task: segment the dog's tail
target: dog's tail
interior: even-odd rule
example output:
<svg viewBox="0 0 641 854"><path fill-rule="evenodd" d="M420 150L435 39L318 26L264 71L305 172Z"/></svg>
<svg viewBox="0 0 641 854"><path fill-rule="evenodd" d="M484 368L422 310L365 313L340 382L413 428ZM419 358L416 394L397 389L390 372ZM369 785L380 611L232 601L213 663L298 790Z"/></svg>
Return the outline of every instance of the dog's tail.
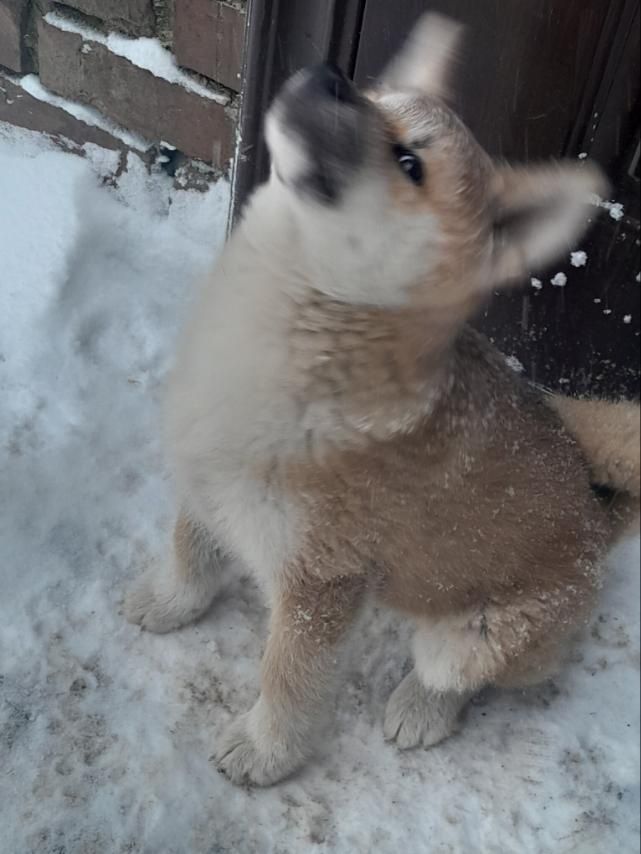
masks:
<svg viewBox="0 0 641 854"><path fill-rule="evenodd" d="M548 400L560 416L566 428L582 449L590 466L593 485L602 497L608 500L613 526L612 534L616 538L622 535L637 533L641 522L641 406L630 402L610 402L602 400L577 399L550 394Z"/></svg>
<svg viewBox="0 0 641 854"><path fill-rule="evenodd" d="M586 456L591 469L593 482L597 486L637 499L641 497L641 407L637 404L625 401L611 402L602 400L576 399L553 394L549 400L562 419L568 431L576 440Z"/></svg>

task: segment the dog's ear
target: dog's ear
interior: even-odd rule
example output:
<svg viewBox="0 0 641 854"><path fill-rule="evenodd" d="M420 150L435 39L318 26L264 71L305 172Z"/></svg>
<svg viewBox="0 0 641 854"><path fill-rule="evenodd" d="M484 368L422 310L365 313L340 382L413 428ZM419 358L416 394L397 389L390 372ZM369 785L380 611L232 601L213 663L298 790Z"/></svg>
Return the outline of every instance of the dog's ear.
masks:
<svg viewBox="0 0 641 854"><path fill-rule="evenodd" d="M492 200L494 240L492 285L506 285L517 281L533 271L544 267L567 252L576 248L576 242L587 229L590 212L594 212L594 196L606 195L608 186L606 179L598 167L588 164L558 164L528 168L498 167L495 173Z"/></svg>
<svg viewBox="0 0 641 854"><path fill-rule="evenodd" d="M381 84L390 89L413 90L440 97L449 97L449 84L463 30L461 25L449 18L435 13L427 13L421 18L401 51L391 62L381 77Z"/></svg>

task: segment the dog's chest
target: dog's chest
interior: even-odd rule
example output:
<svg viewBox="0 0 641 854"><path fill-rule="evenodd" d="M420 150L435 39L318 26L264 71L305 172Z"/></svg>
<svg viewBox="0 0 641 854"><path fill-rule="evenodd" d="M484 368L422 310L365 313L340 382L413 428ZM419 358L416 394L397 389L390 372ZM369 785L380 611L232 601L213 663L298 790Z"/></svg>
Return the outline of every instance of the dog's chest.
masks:
<svg viewBox="0 0 641 854"><path fill-rule="evenodd" d="M256 574L268 584L288 560L295 550L296 530L296 511L291 501L280 486L269 481L268 477L258 475L244 464L226 465L216 470L201 470L200 476L196 472L192 482L193 496L224 549L243 560Z"/></svg>
<svg viewBox="0 0 641 854"><path fill-rule="evenodd" d="M285 461L296 445L296 416L291 402L269 378L278 375L276 367L269 364L269 354L265 353L264 364L250 364L240 355L234 363L223 351L227 336L223 335L180 363L170 398L170 442L181 490L195 511L215 535L224 549L243 560L260 576L272 576L290 557L295 549L298 520L295 504L286 492L281 475Z"/></svg>

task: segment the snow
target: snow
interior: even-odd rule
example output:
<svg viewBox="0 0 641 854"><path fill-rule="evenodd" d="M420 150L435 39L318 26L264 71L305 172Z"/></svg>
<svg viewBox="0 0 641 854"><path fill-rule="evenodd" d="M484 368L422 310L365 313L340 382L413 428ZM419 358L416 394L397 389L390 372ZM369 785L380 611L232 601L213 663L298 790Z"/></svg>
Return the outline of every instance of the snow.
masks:
<svg viewBox="0 0 641 854"><path fill-rule="evenodd" d="M230 103L230 96L221 89L214 89L203 84L179 68L172 53L163 47L157 39L144 37L130 38L117 33L104 34L83 24L54 12L50 12L45 15L45 21L58 29L76 34L82 37L85 42L82 48L83 53L91 53L91 42L102 44L115 54L125 58L133 64L171 83L179 85L201 96L214 101L224 106Z"/></svg>
<svg viewBox="0 0 641 854"><path fill-rule="evenodd" d="M566 274L562 272L558 272L551 280L551 284L556 287L562 288L566 286L568 281L568 278Z"/></svg>
<svg viewBox="0 0 641 854"><path fill-rule="evenodd" d="M226 723L255 699L266 614L255 585L239 572L201 625L158 638L126 624L119 610L124 587L150 561L161 560L168 544L173 511L169 475L164 468L158 438L160 389L192 285L217 253L224 235L228 187L222 183L205 195L173 190L165 175L147 176L135 157L114 189L99 179L116 165L111 154L89 148L85 159L50 148L36 136L0 127L0 250L4 276L0 299L1 466L0 497L0 811L2 854L118 854L296 854L429 852L433 854L571 854L639 851L639 539L627 539L613 554L604 595L572 667L554 682L526 693L490 693L472 707L463 733L435 751L402 754L383 742L381 722L385 701L401 677L409 655L409 631L394 616L368 611L356 632L330 730L317 760L296 778L267 792L236 789L216 773L208 759Z"/></svg>
<svg viewBox="0 0 641 854"><path fill-rule="evenodd" d="M525 368L522 362L516 356L513 355L505 357L506 364L516 373L525 373Z"/></svg>
<svg viewBox="0 0 641 854"><path fill-rule="evenodd" d="M117 125L106 118L98 111L92 108L58 96L46 89L35 74L30 74L20 78L9 78L34 98L62 109L74 117L90 125L106 131L129 147L139 151L147 151L153 144L140 136Z"/></svg>
<svg viewBox="0 0 641 854"><path fill-rule="evenodd" d="M624 206L620 203L606 202L601 203L603 208L608 211L612 219L616 221L620 221L624 216Z"/></svg>
<svg viewBox="0 0 641 854"><path fill-rule="evenodd" d="M539 291L543 289L543 283L540 279L536 278L532 278L531 281L531 285L535 290Z"/></svg>
<svg viewBox="0 0 641 854"><path fill-rule="evenodd" d="M571 253L570 259L572 266L577 268L586 267L588 260L588 254L584 251L577 251Z"/></svg>
<svg viewBox="0 0 641 854"><path fill-rule="evenodd" d="M593 194L591 197L591 201L594 206L599 207L607 211L612 219L619 221L623 219L625 215L625 210L622 203L603 200L598 194Z"/></svg>
<svg viewBox="0 0 641 854"><path fill-rule="evenodd" d="M632 315L626 315L623 320L624 324L628 325L632 325L633 319Z"/></svg>

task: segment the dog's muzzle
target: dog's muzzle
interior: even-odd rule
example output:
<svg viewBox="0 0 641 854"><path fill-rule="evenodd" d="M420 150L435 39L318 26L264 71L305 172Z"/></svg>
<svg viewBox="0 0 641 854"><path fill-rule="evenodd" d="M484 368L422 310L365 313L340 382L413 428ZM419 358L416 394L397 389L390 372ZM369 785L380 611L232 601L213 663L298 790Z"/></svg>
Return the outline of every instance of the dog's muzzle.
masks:
<svg viewBox="0 0 641 854"><path fill-rule="evenodd" d="M311 195L326 204L336 203L362 165L366 157L373 118L370 104L339 69L332 65L321 65L300 72L286 84L271 111L268 127L268 138L276 172L283 181L301 194Z"/></svg>

